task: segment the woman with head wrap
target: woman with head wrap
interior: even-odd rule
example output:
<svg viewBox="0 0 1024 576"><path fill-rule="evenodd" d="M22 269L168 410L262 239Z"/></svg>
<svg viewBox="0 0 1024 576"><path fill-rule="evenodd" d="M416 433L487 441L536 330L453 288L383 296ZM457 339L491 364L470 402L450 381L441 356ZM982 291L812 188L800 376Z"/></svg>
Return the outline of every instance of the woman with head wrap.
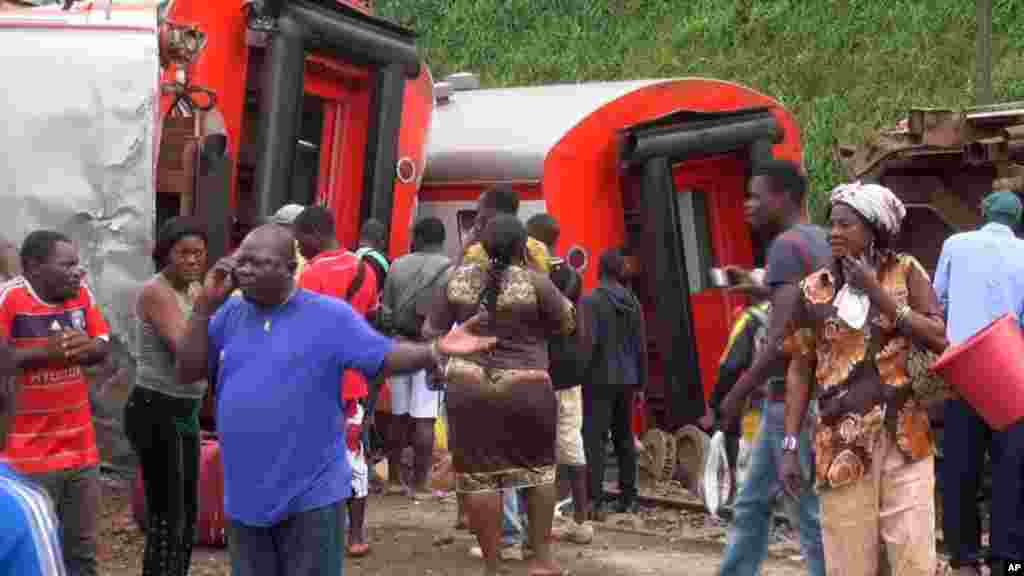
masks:
<svg viewBox="0 0 1024 576"><path fill-rule="evenodd" d="M915 394L908 372L908 359L913 345L940 353L946 346L944 321L927 273L911 255L894 252L889 246L899 232L906 209L889 189L880 185L855 183L837 187L832 193L829 212L832 263L804 279L783 347L791 357L782 471L789 491L800 490L803 483L793 439L799 431L813 381L819 403L815 434L815 489L819 491L826 570L828 574L874 574L878 572L879 542L884 543L893 575L933 575L936 561L932 438L925 404Z"/></svg>
<svg viewBox="0 0 1024 576"><path fill-rule="evenodd" d="M548 538L554 513L557 404L549 374L548 339L553 334L571 335L575 329L575 310L547 276L527 268L527 236L523 224L513 215L499 215L488 223L482 234L482 245L489 259L486 265L475 261L460 263L450 275L426 323L425 332L435 333L484 311L488 319L481 326L481 334L498 337L498 345L488 353L449 361L444 370L447 387L447 410L450 428L449 439L456 476L456 492L465 495L465 507L483 553L487 575L500 573L498 549L502 526L501 490L527 489L530 546L535 553L529 568L530 576L550 576L561 573L551 554Z"/></svg>

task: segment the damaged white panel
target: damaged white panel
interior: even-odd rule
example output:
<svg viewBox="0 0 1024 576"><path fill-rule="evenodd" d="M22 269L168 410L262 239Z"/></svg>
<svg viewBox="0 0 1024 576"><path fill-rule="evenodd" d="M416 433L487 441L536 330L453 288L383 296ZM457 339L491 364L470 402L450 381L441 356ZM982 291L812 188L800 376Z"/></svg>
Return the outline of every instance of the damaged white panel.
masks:
<svg viewBox="0 0 1024 576"><path fill-rule="evenodd" d="M141 283L153 272L150 258L155 212L154 178L160 70L155 10L144 17L136 10L129 22L110 21L96 14L86 15L77 23L72 15L65 22L28 23L0 15L0 62L6 99L0 115L0 232L17 244L33 229L48 228L63 231L79 243L82 262L87 269L90 283L116 336L134 350L134 302Z"/></svg>

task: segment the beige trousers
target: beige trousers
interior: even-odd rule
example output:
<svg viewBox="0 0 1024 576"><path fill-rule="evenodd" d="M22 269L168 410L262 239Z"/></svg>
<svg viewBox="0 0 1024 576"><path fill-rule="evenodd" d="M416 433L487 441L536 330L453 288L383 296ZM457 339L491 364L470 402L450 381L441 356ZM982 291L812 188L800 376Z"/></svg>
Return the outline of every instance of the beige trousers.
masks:
<svg viewBox="0 0 1024 576"><path fill-rule="evenodd" d="M884 544L892 576L934 576L936 561L934 492L935 482L933 456L910 464L884 431L873 450L873 466L859 482L842 488L823 491L820 495L822 533L826 572L830 576L874 576L879 572L879 542Z"/></svg>

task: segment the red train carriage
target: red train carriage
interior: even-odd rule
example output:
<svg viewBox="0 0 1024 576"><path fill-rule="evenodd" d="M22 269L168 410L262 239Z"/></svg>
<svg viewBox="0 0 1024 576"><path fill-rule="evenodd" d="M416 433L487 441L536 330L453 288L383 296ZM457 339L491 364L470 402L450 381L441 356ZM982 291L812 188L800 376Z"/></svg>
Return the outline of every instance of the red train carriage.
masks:
<svg viewBox="0 0 1024 576"><path fill-rule="evenodd" d="M596 256L609 247L626 246L634 283L648 317L652 372L648 423L672 430L703 416L705 399L714 385L719 359L726 341L733 309L741 300L709 285L708 268L728 264L753 265L762 251L742 218L747 172L752 159L775 156L801 162L800 132L793 116L775 100L737 84L700 77L485 90L457 89L438 101L428 148L428 163L418 198L417 215L440 215L450 232L449 251L459 250L463 230L472 220L474 202L485 186L502 181L517 188L525 201L520 216L546 211L557 218L563 229L559 251L583 271L588 290L597 284Z"/></svg>

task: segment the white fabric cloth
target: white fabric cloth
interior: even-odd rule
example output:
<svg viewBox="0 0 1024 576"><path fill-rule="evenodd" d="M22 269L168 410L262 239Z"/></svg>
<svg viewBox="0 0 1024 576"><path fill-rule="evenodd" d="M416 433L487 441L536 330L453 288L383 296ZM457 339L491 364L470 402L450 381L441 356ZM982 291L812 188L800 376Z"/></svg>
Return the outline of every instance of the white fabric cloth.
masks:
<svg viewBox="0 0 1024 576"><path fill-rule="evenodd" d="M352 473L352 498L367 498L369 485L368 478L368 467L366 461L364 448L361 442L357 451L346 449L348 461L351 467ZM348 425L362 425L364 418L364 410L362 406L358 406L356 410L356 414L348 419Z"/></svg>
<svg viewBox="0 0 1024 576"><path fill-rule="evenodd" d="M411 374L390 376L389 381L391 396L391 413L396 416L407 415L419 419L435 419L439 416L440 398L440 391L433 391L427 388L427 371L420 371Z"/></svg>
<svg viewBox="0 0 1024 576"><path fill-rule="evenodd" d="M557 439L557 447L556 460L559 465L582 466L586 464L582 432L583 415L582 400L582 386L577 386L572 388L556 391L558 406Z"/></svg>
<svg viewBox="0 0 1024 576"><path fill-rule="evenodd" d="M877 184L865 184L857 182L837 186L831 193L830 204L842 203L851 207L872 224L891 236L895 236L899 233L902 221L906 214L906 208L890 189Z"/></svg>

